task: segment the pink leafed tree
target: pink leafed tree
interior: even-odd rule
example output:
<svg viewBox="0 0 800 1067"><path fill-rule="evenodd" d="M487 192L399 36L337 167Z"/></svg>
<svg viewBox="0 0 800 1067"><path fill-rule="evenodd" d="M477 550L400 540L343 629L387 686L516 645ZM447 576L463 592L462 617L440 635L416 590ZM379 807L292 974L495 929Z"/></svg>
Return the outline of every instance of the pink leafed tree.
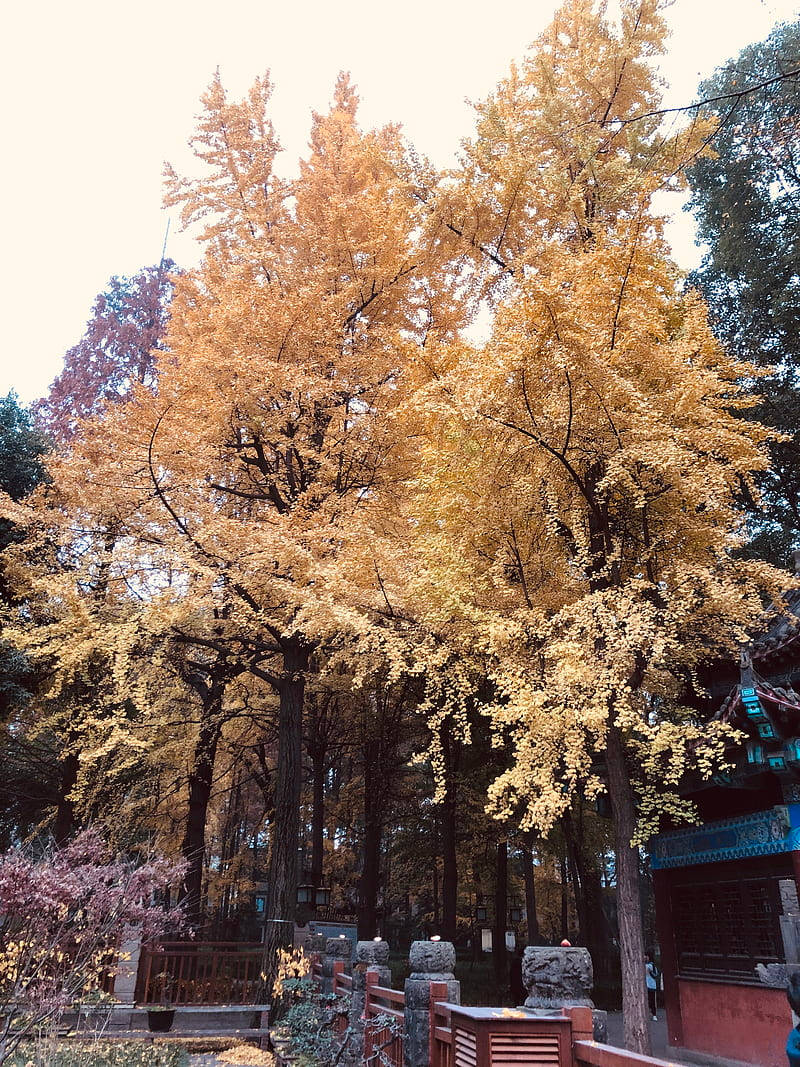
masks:
<svg viewBox="0 0 800 1067"><path fill-rule="evenodd" d="M11 1056L23 1039L54 1026L68 1008L100 991L104 977L116 963L118 947L127 929L140 930L142 938L151 942L184 928L182 910L157 903L158 894L181 882L184 867L157 856L138 862L112 853L97 831L88 828L62 848L49 847L37 855L15 848L0 856L0 1065Z"/></svg>
<svg viewBox="0 0 800 1067"><path fill-rule="evenodd" d="M157 266L147 267L130 277L112 277L105 291L97 296L83 338L66 353L63 368L52 384L47 395L34 406L37 420L56 442L68 442L76 432L81 420L100 414L107 405L125 399L136 382L154 389L156 359L167 324L173 288L171 280L176 268L171 260L165 259Z"/></svg>

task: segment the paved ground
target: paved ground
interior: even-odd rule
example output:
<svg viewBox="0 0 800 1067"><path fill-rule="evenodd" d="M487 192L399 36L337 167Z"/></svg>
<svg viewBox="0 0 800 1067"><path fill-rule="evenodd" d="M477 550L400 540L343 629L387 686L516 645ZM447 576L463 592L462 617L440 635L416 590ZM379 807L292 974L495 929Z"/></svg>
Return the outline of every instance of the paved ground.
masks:
<svg viewBox="0 0 800 1067"><path fill-rule="evenodd" d="M666 1058L667 1048L667 1037L665 1013L662 1009L658 1014L658 1021L650 1023L652 1047L652 1053L654 1057ZM608 1012L608 1043L617 1047L623 1047L623 1021L621 1012Z"/></svg>
<svg viewBox="0 0 800 1067"><path fill-rule="evenodd" d="M663 1009L658 1011L658 1021L650 1023L652 1047L652 1055L657 1058L661 1058L671 1062L690 1062L694 1067L703 1060L693 1059L691 1061L677 1060L674 1050L670 1050L667 1041L666 1015ZM608 1012L608 1043L617 1047L623 1047L623 1021L621 1012ZM714 1067L737 1067L732 1061L717 1058L706 1063L713 1063Z"/></svg>
<svg viewBox="0 0 800 1067"><path fill-rule="evenodd" d="M669 1050L667 1042L666 1020L664 1010L659 1010L657 1022L651 1022L652 1053L654 1057L665 1059L674 1063L676 1060L674 1052ZM623 1047L623 1025L621 1012L608 1012L608 1043L617 1047ZM189 1057L189 1067L219 1067L220 1061L212 1054L194 1054ZM731 1061L714 1060L716 1067L723 1067ZM693 1059L692 1064L696 1067L697 1061Z"/></svg>

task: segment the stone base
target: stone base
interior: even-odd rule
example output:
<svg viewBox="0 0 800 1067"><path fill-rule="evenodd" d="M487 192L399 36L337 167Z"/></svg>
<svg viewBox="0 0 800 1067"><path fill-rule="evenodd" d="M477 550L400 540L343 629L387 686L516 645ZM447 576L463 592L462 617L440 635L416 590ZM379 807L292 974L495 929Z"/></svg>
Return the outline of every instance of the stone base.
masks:
<svg viewBox="0 0 800 1067"><path fill-rule="evenodd" d="M593 1000L586 998L572 998L568 1000L560 999L553 999L535 996L529 996L525 1001L524 1007L535 1013L544 1015L553 1014L560 1014L564 1007L583 1007L594 1008Z"/></svg>
<svg viewBox="0 0 800 1067"><path fill-rule="evenodd" d="M607 1015L607 1011L598 1009L592 1009L593 1027L593 1039L600 1043L606 1044L608 1036Z"/></svg>
<svg viewBox="0 0 800 1067"><path fill-rule="evenodd" d="M551 1017L555 1015L562 1015L565 1008L582 1006L591 1008L593 1021L593 1040L603 1044L607 1043L608 1030L607 1025L607 1011L594 1008L591 1001L587 1003L571 1002L567 1004L560 1003L554 1006L545 1007L537 1006L530 1006L529 1001L534 998L528 998L524 1005L519 1006L521 1010L533 1015L543 1017Z"/></svg>
<svg viewBox="0 0 800 1067"><path fill-rule="evenodd" d="M418 1067L429 1063L430 1013L430 982L446 982L446 1000L451 1003L460 1003L460 982L454 979L452 972L435 972L422 974L413 973L405 982L404 1051L404 1067Z"/></svg>

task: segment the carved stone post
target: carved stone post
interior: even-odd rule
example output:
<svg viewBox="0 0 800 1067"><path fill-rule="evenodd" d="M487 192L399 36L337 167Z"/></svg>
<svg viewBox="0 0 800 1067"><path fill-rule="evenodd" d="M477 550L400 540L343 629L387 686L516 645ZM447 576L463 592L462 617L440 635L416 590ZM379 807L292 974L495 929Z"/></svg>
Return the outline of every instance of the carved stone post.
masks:
<svg viewBox="0 0 800 1067"><path fill-rule="evenodd" d="M352 977L352 995L350 1017L351 1025L360 1030L364 1024L360 1021L364 1011L367 970L376 973L378 986L390 987L392 976L388 966L389 954L389 944L384 940L357 941Z"/></svg>
<svg viewBox="0 0 800 1067"><path fill-rule="evenodd" d="M391 986L392 974L388 966L389 944L384 940L357 941L352 977L352 991L349 1021L355 1035L354 1041L363 1054L366 990L368 976L374 984L386 987Z"/></svg>
<svg viewBox="0 0 800 1067"><path fill-rule="evenodd" d="M447 988L447 1000L451 1003L460 1003L460 983L454 978L455 948L451 942L413 941L409 956L411 973L405 984L405 1012L404 1067L425 1067L429 1062L431 982L445 983Z"/></svg>
<svg viewBox="0 0 800 1067"><path fill-rule="evenodd" d="M317 956L320 962L323 960L326 951L327 939L326 935L322 934L312 934L308 941L307 952L312 957Z"/></svg>
<svg viewBox="0 0 800 1067"><path fill-rule="evenodd" d="M339 960L344 962L345 973L351 973L352 943L348 938L326 938L325 951L322 962L322 973L323 977L322 988L323 994L333 994L334 963Z"/></svg>
<svg viewBox="0 0 800 1067"><path fill-rule="evenodd" d="M593 968L590 953L586 948L574 947L526 947L523 958L522 971L523 982L528 993L525 1006L536 1013L545 1014L560 1013L564 1008L585 1007L592 1009L595 1040L605 1041L607 1012L595 1010L591 996L593 981Z"/></svg>

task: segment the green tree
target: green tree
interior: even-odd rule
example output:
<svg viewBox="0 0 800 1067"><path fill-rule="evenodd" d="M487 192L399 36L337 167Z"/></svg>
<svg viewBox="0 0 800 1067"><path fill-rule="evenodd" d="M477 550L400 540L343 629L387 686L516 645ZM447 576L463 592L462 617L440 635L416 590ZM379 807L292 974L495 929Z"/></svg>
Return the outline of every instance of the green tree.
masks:
<svg viewBox="0 0 800 1067"><path fill-rule="evenodd" d="M44 459L49 447L46 437L36 429L30 412L20 404L13 390L0 399L0 499L5 493L6 515L10 514L8 502L18 503L31 493L46 476ZM30 808L37 810L40 806L40 794L47 791L47 784L31 778L29 766L22 768L16 752L15 739L10 731L3 743L4 780L0 787L0 834L4 843L9 843L10 838L5 825L10 818L15 830L23 823L28 824ZM27 657L0 635L0 722L7 723L29 701L31 689L36 685L35 674ZM24 526L11 517L1 516L0 521L0 607L9 610L15 598L5 571L4 551L11 545L20 542L25 536Z"/></svg>
<svg viewBox="0 0 800 1067"><path fill-rule="evenodd" d="M21 405L13 390L0 400L0 492L16 503L24 499L45 477L44 456L49 448L46 439L35 427L30 412ZM0 717L5 721L11 709L25 699L29 668L26 659L0 639ZM0 517L0 553L24 536L23 528L10 518ZM0 556L0 603L8 604L12 598Z"/></svg>
<svg viewBox="0 0 800 1067"><path fill-rule="evenodd" d="M48 450L47 439L35 426L30 412L20 404L17 395L12 391L0 399L0 489L15 502L20 502L45 478L44 456ZM0 517L0 552L20 536L19 527L10 520ZM4 589L0 584L0 593Z"/></svg>
<svg viewBox="0 0 800 1067"><path fill-rule="evenodd" d="M702 290L711 310L715 332L732 354L774 371L754 384L763 401L746 414L788 436L771 444L771 468L757 476L760 499L745 491L745 502L752 519L751 553L781 563L789 561L791 549L800 543L800 391L797 378L800 361L800 76L796 72L800 66L800 20L777 26L765 41L748 46L738 57L720 67L699 89L700 98L718 98L706 108L722 124L713 144L717 155L702 157L688 172L692 193L689 205L697 220L699 238L707 247L701 266L689 279ZM738 97L730 95L766 82L759 90Z"/></svg>

